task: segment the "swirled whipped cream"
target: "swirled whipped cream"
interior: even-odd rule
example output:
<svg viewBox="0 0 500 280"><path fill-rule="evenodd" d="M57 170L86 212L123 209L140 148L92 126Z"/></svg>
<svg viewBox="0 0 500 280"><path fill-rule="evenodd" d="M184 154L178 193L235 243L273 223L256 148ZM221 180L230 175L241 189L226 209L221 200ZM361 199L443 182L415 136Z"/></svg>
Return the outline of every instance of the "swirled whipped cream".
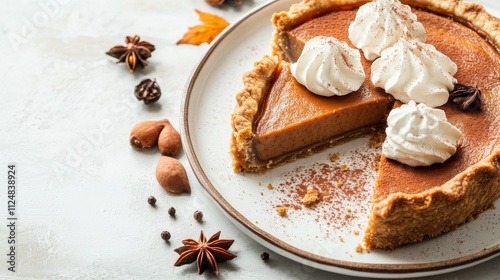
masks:
<svg viewBox="0 0 500 280"><path fill-rule="evenodd" d="M446 103L449 97L449 91L452 90L457 80L453 76L457 71L457 65L449 58L440 52L432 45L412 40L408 40L401 38L396 44L382 52L382 56L373 62L371 68L371 80L374 85L382 88L388 93L394 96L394 98L406 103L413 100L419 103L423 103L431 107L435 107L440 106Z"/></svg>
<svg viewBox="0 0 500 280"><path fill-rule="evenodd" d="M426 41L426 33L422 24L417 21L417 16L411 12L411 8L407 5L402 4L396 0L381 0L369 3L360 7L353 22L349 25L348 34L349 38L356 47L363 50L364 56L369 60L373 60L380 56L383 50L395 44L401 38L412 38L424 42Z"/></svg>
<svg viewBox="0 0 500 280"><path fill-rule="evenodd" d="M332 37L317 36L306 42L305 46L297 62L291 65L291 71L296 80L303 85L313 93L324 96L342 96L359 89L365 79L365 74L360 59L360 52L354 48L350 48L347 44Z"/></svg>
<svg viewBox="0 0 500 280"><path fill-rule="evenodd" d="M458 141L462 135L461 131L447 121L445 113L443 110L431 108L422 103L416 105L415 101L411 101L407 104L404 104L400 107L392 110L389 115L387 120L388 126L386 129L386 139L382 147L382 153L387 157L411 166L428 166L434 163L442 163L456 153Z"/></svg>

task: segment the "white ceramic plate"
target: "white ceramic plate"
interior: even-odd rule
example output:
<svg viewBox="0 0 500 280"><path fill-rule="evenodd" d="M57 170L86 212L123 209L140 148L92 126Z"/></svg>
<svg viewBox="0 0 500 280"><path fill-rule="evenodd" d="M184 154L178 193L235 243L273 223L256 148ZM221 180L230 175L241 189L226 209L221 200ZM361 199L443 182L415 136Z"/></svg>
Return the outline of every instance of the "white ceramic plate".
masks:
<svg viewBox="0 0 500 280"><path fill-rule="evenodd" d="M370 160L363 166L353 166L350 161L364 155L368 160L372 155L366 153L368 138L363 138L268 172L264 175L236 174L232 171L231 160L228 150L231 131L230 116L235 105L235 93L242 89L241 75L252 67L255 60L270 52L272 30L270 19L273 13L288 9L295 0L281 0L267 3L253 10L231 26L214 41L193 74L188 84L182 105L183 123L182 127L183 141L190 163L201 184L217 203L228 218L247 234L263 245L295 261L324 270L348 275L393 278L424 276L448 272L468 267L500 255L500 232L498 222L500 208L486 211L476 220L461 226L453 232L415 244L400 247L393 251L373 250L369 253L356 253L356 247L361 242L369 206L370 183L375 173L369 172L361 179L355 176L336 191L324 195L329 198L308 208L300 206L301 193L307 186L308 177L322 168L339 171L346 165L350 170L361 169L370 170ZM275 206L288 206L288 214L285 218L276 214ZM355 187L366 195L348 196L344 190ZM332 153L338 154L339 159L333 162L328 159ZM302 178L302 186L294 178ZM325 191L329 188L322 185L321 190Z"/></svg>

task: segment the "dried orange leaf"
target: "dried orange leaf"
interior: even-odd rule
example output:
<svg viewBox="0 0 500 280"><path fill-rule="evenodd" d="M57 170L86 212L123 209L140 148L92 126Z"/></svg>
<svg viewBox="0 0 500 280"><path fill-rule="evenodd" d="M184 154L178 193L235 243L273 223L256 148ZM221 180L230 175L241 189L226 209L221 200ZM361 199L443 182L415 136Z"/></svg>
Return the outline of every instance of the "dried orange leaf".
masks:
<svg viewBox="0 0 500 280"><path fill-rule="evenodd" d="M219 16L203 12L195 9L199 16L199 18L202 24L188 28L188 32L185 33L183 37L176 44L187 44L200 45L203 43L211 43L216 36L226 28L229 24L225 19Z"/></svg>

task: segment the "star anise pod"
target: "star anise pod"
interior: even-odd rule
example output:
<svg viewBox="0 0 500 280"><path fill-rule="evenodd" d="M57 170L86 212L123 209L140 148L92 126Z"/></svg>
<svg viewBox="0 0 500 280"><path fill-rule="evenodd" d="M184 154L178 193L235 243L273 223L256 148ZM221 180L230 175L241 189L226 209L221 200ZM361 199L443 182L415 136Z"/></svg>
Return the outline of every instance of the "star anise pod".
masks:
<svg viewBox="0 0 500 280"><path fill-rule="evenodd" d="M150 104L155 102L159 100L161 96L161 90L158 84L155 79L151 80L152 79L144 79L144 80L139 83L139 84L135 86L134 93L136 97L139 101L143 100L145 104Z"/></svg>
<svg viewBox="0 0 500 280"><path fill-rule="evenodd" d="M207 267L218 276L219 274L217 262L221 262L235 258L237 256L227 251L232 244L233 244L234 240L226 239L219 239L220 231L215 234L207 240L202 230L198 241L191 239L186 239L181 242L185 245L174 250L176 252L180 255L174 266L179 266L192 263L196 260L198 269L198 274L202 274Z"/></svg>
<svg viewBox="0 0 500 280"><path fill-rule="evenodd" d="M148 42L144 41L140 41L140 37L137 35L133 36L135 37L127 36L125 41L127 45L125 46L115 46L105 53L118 59L117 63L124 62L126 63L131 73L134 73L137 65L143 67L148 65L147 58L151 57L151 53L155 50L155 46Z"/></svg>
<svg viewBox="0 0 500 280"><path fill-rule="evenodd" d="M458 106L461 110L466 111L476 111L480 109L480 102L481 92L476 85L475 87L469 86L458 83L456 83L453 90L450 93L449 99Z"/></svg>

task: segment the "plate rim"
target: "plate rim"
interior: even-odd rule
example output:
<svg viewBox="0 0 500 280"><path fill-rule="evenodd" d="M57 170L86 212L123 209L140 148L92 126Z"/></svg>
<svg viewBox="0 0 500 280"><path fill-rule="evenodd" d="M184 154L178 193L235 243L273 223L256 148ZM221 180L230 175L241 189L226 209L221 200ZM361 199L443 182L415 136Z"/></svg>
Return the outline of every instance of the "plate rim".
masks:
<svg viewBox="0 0 500 280"><path fill-rule="evenodd" d="M302 260L319 265L316 267L327 271L347 274L334 270L328 269L328 267L349 270L371 276L376 276L382 274L387 274L395 276L401 276L406 273L413 277L415 273L434 272L432 275L454 271L472 265L500 256L500 243L477 252L463 256L445 260L425 263L403 264L388 264L364 263L341 260L321 256L296 247L291 245L256 226L237 210L219 193L206 174L195 152L191 139L189 120L189 108L194 86L200 73L211 56L226 37L240 25L263 10L278 2L284 2L277 0L270 0L252 9L240 17L213 40L189 76L181 100L181 111L180 118L181 139L188 161L197 179L202 187L218 205L227 217L241 229L241 225L247 231L246 234L257 242L265 246L270 245L286 252L294 257L283 254L280 255L299 262ZM286 0L293 3L298 1ZM255 237L261 239L256 241Z"/></svg>

